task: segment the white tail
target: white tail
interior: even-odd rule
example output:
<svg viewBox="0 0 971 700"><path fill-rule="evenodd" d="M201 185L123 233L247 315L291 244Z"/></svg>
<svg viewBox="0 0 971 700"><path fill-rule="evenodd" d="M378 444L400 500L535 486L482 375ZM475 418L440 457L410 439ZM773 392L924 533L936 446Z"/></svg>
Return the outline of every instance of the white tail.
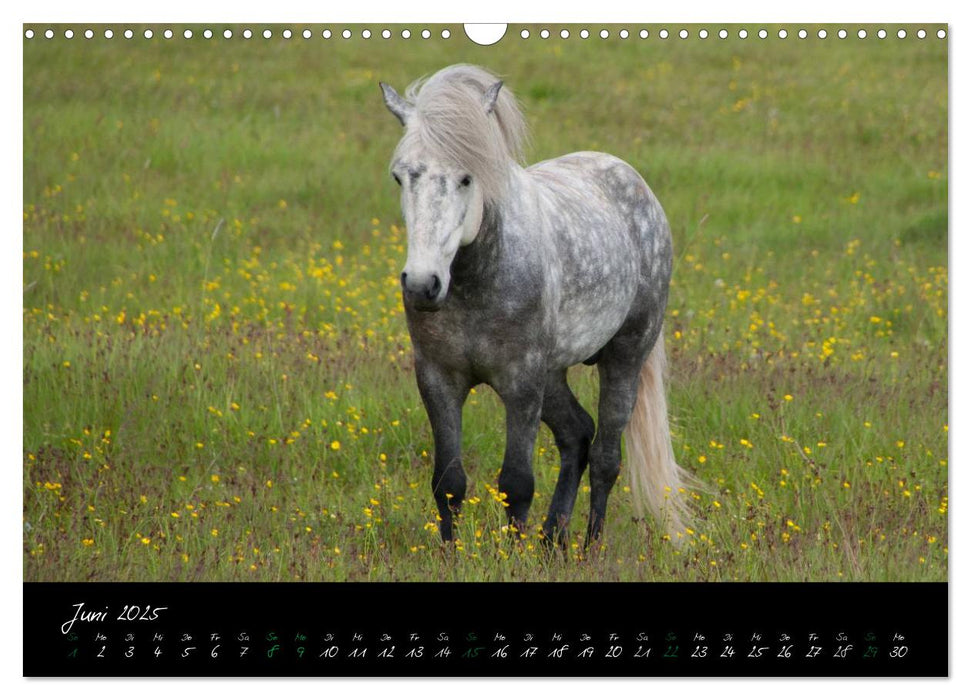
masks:
<svg viewBox="0 0 971 700"><path fill-rule="evenodd" d="M694 481L676 462L671 441L664 383L666 368L663 330L640 372L637 401L628 426L626 443L628 469L636 510L642 517L646 508L671 537L684 530L689 510L687 503L686 482Z"/></svg>

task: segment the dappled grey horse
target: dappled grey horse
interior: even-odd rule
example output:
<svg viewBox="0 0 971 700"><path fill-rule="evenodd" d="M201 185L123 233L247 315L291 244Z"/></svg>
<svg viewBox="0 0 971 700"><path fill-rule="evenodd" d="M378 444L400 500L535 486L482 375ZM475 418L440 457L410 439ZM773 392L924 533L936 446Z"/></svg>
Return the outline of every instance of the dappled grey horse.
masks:
<svg viewBox="0 0 971 700"><path fill-rule="evenodd" d="M663 379L665 360L662 328L672 264L671 232L661 205L639 174L626 163L606 153L578 152L523 168L521 164L526 125L515 99L496 77L481 68L457 64L411 86L403 97L381 82L385 104L406 128L391 162L391 173L401 188L401 203L409 244L401 282L418 383L434 436L433 491L444 541L454 539L453 521L466 495L466 477L461 461L462 407L471 388L485 382L497 392L506 407L506 447L498 482L510 523L523 533L534 492L532 456L541 420L552 429L562 466L542 531L548 539L564 545L582 474L589 461L591 497L587 544L601 535L608 495L620 472L622 433L628 428L626 461L637 503L646 506L669 532L680 531L685 508L683 477L672 452ZM597 364L600 382L598 429L567 384L567 368L580 363Z"/></svg>

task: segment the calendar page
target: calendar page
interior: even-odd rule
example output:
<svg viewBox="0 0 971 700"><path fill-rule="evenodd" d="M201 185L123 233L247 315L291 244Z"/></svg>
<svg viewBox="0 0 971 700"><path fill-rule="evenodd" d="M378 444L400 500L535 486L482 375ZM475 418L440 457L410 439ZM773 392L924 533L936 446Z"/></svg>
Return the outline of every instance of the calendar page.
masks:
<svg viewBox="0 0 971 700"><path fill-rule="evenodd" d="M596 23L574 24L47 24L23 23L23 556L25 676L350 676L843 677L948 676L949 26L942 24Z"/></svg>

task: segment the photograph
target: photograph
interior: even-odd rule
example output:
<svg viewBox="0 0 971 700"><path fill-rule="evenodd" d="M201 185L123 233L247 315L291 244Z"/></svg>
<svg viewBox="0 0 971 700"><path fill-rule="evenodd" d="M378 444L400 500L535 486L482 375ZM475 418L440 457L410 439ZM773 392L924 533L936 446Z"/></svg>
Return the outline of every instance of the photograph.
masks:
<svg viewBox="0 0 971 700"><path fill-rule="evenodd" d="M949 31L945 24L509 24L497 40L476 42L461 24L234 24L25 24L23 35L23 579L25 584L597 584L606 597L626 584L946 584L948 580Z"/></svg>

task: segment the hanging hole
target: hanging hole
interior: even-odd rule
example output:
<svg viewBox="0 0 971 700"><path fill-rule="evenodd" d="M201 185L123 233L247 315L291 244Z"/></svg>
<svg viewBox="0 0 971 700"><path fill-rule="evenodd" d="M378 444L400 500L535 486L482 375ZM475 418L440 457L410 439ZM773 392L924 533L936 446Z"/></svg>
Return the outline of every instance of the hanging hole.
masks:
<svg viewBox="0 0 971 700"><path fill-rule="evenodd" d="M495 44L501 40L505 34L508 26L507 24L483 24L479 23L473 24L464 24L464 30L467 37L478 45L487 46Z"/></svg>

